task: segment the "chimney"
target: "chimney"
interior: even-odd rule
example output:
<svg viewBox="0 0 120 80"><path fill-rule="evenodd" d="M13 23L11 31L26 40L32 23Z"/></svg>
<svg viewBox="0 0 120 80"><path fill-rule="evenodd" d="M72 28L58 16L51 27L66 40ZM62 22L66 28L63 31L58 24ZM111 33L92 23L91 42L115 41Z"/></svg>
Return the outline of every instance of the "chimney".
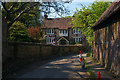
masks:
<svg viewBox="0 0 120 80"><path fill-rule="evenodd" d="M45 13L44 17L45 17L46 20L47 18L48 17L46 13Z"/></svg>

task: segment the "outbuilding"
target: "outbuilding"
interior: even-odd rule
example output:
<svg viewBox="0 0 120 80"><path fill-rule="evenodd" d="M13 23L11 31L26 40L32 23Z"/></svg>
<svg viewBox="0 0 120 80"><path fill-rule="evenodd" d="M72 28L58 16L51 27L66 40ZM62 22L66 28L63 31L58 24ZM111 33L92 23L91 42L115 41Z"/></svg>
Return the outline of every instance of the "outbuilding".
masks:
<svg viewBox="0 0 120 80"><path fill-rule="evenodd" d="M93 30L94 28L93 36L94 34L93 47L92 53L93 58L94 58L98 61L99 61L102 66L104 66L111 71L117 75L119 75L120 73L120 0L119 0L116 2L111 3L111 4L101 16L95 23L92 27Z"/></svg>

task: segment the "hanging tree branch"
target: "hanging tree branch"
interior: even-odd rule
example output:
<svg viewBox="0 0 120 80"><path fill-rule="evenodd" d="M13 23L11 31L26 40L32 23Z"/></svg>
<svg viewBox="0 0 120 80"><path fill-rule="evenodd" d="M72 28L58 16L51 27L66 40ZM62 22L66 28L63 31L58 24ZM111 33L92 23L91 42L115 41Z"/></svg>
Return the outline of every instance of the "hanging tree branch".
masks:
<svg viewBox="0 0 120 80"><path fill-rule="evenodd" d="M50 13L56 12L59 16L60 16L65 13L68 13L68 11L65 7L63 3L65 2L60 2L62 3L58 2L41 2L43 3L35 2L15 2L17 3L13 2L10 2L14 4L12 4L9 5L9 3L5 2L2 2L2 4L3 8L6 13L4 16L9 22L8 23L8 27L9 27L23 15L24 13L33 14L36 16L36 13L32 12L35 11L44 12L49 14ZM35 7L41 7L41 10L36 9ZM7 3L10 7L7 9L7 5L6 5ZM14 17L13 15L14 13Z"/></svg>
<svg viewBox="0 0 120 80"><path fill-rule="evenodd" d="M35 6L39 4L35 4L30 7L26 8L22 11L21 10L21 14L20 12L19 15L15 18L14 19L14 20L9 23L8 26L10 26L17 20L25 13L26 13Z"/></svg>
<svg viewBox="0 0 120 80"><path fill-rule="evenodd" d="M16 10L12 12L9 13L13 14L19 11L27 4L29 3L27 2L23 3L22 3L20 7Z"/></svg>

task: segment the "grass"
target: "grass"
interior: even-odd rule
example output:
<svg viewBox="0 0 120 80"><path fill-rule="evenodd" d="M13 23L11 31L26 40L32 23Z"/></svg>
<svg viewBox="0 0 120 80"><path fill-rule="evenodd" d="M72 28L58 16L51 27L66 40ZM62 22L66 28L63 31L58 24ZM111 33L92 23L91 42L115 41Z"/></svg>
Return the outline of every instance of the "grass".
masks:
<svg viewBox="0 0 120 80"><path fill-rule="evenodd" d="M92 49L90 49L87 55L87 57L92 57Z"/></svg>
<svg viewBox="0 0 120 80"><path fill-rule="evenodd" d="M86 60L85 62L85 68L87 69L87 73L91 76L88 78L96 78L96 76L88 66Z"/></svg>
<svg viewBox="0 0 120 80"><path fill-rule="evenodd" d="M92 71L91 69L87 69L87 72L90 76L90 78L96 78L96 76Z"/></svg>

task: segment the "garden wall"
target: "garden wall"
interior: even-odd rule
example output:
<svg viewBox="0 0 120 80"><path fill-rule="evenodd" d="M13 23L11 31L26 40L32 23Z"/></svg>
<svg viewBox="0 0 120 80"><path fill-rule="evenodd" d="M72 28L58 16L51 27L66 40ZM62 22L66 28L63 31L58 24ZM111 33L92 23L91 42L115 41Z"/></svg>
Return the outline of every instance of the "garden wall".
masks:
<svg viewBox="0 0 120 80"><path fill-rule="evenodd" d="M26 60L28 59L43 58L48 58L55 55L59 56L73 54L79 53L80 50L85 51L85 50L84 46L80 45L82 46L67 45L69 46L65 45L67 46L63 45L65 46L59 45L51 45L36 43L18 43L12 42L10 43L9 41L8 45L9 46L4 48L7 48L7 53L4 53L3 51L4 56L2 56L3 58L3 62L5 62L10 59L15 59L13 60L22 59Z"/></svg>

